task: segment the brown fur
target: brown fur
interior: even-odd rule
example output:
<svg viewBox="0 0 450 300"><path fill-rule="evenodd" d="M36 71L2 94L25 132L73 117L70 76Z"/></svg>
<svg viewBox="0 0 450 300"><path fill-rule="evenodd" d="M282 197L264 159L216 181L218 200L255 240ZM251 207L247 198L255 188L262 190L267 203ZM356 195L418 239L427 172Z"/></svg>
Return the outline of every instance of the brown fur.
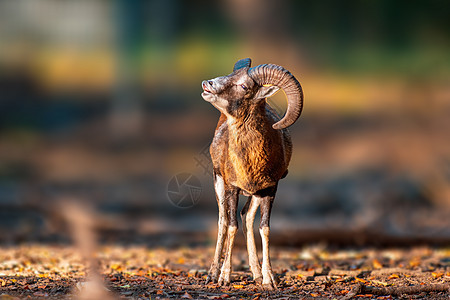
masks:
<svg viewBox="0 0 450 300"><path fill-rule="evenodd" d="M249 265L255 281L261 279L264 286L271 290L277 286L270 263L269 248L269 223L271 209L279 180L286 176L292 150L292 143L286 127L292 124L298 117L301 107L291 106L300 104L291 102L297 98L288 98L288 112L280 123L280 118L266 102L266 98L272 96L280 89L291 91L292 87L285 82L285 77L290 80L289 84L298 83L287 70L275 65L263 65L250 71L251 60L247 58L237 62L231 74L202 82L203 91L202 96L204 100L209 102L221 112L221 114L210 149L215 174L214 179L217 200L219 208L218 236L214 258L206 281L218 282L219 285L228 285L231 280L231 255L238 223L236 219L239 192L250 196L241 214L249 255ZM259 206L261 214L260 231L263 247L263 256L262 269L258 261L253 233L253 224L256 211ZM250 73L272 78L274 83L257 82L261 77L250 77ZM224 261L219 275L220 262L226 241L227 244Z"/></svg>
<svg viewBox="0 0 450 300"><path fill-rule="evenodd" d="M272 125L281 119L265 101L251 104L245 117L229 121L223 113L218 123L210 150L215 172L223 177L225 184L234 186L252 195L260 190L276 185L279 180L285 176L292 153L292 143L287 129L277 130L273 129Z"/></svg>

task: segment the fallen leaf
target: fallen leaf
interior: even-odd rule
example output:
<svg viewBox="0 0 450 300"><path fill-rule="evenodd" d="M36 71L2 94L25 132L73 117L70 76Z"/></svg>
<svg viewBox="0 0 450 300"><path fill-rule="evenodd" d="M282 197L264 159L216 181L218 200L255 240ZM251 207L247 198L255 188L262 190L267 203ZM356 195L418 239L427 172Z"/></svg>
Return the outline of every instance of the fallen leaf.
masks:
<svg viewBox="0 0 450 300"><path fill-rule="evenodd" d="M372 263L372 264L375 269L379 269L383 268L383 265L376 259L374 259Z"/></svg>
<svg viewBox="0 0 450 300"><path fill-rule="evenodd" d="M119 272L122 271L122 267L118 264L113 264L109 267L112 269Z"/></svg>
<svg viewBox="0 0 450 300"><path fill-rule="evenodd" d="M399 278L399 275L397 274L392 274L387 278L390 279Z"/></svg>
<svg viewBox="0 0 450 300"><path fill-rule="evenodd" d="M420 265L420 259L416 258L414 260L413 258L410 262L409 260L409 266L412 267L416 267Z"/></svg>
<svg viewBox="0 0 450 300"><path fill-rule="evenodd" d="M178 264L184 264L185 262L184 258L179 258L177 261Z"/></svg>
<svg viewBox="0 0 450 300"><path fill-rule="evenodd" d="M438 272L433 272L431 273L433 277L434 278L436 279L441 277L445 274L444 273Z"/></svg>
<svg viewBox="0 0 450 300"><path fill-rule="evenodd" d="M236 284L232 286L234 287L233 288L237 289L241 289L245 286Z"/></svg>
<svg viewBox="0 0 450 300"><path fill-rule="evenodd" d="M388 286L393 285L391 282L391 284L384 282L376 280L372 280L372 283L379 284L379 285Z"/></svg>

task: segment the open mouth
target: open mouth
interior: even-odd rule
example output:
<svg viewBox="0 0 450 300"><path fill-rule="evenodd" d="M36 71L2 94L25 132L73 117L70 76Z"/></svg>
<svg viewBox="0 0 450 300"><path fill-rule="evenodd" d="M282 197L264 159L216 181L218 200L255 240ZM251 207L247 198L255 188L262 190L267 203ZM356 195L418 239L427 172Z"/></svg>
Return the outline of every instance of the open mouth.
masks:
<svg viewBox="0 0 450 300"><path fill-rule="evenodd" d="M205 81L204 83L203 81L202 85L202 89L203 87L204 92L208 93L212 93L212 92L209 88L208 90L208 86Z"/></svg>
<svg viewBox="0 0 450 300"><path fill-rule="evenodd" d="M202 95L203 99L207 101L207 102L211 102L213 98L212 96L211 98L212 93L208 91L204 91L201 95Z"/></svg>

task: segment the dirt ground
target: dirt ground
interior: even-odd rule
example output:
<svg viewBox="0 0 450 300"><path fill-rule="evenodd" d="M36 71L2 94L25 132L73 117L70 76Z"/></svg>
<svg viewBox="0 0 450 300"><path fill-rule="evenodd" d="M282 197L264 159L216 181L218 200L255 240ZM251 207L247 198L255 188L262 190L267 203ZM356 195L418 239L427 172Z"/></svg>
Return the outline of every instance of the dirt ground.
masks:
<svg viewBox="0 0 450 300"><path fill-rule="evenodd" d="M113 245L101 247L96 255L98 271L102 276L104 295L103 299L254 299L426 299L450 299L450 248L415 247L406 249L375 249L371 248L349 249L336 248L318 245L290 249L276 248L272 249L272 263L279 280L278 289L270 292L262 291L258 285L253 282L248 268L246 252L243 248L235 249L233 259L233 274L231 287L219 287L214 284L205 285L207 270L213 254L213 247L184 247L173 249ZM69 246L23 245L0 248L0 299L79 299L89 285L87 268L76 248Z"/></svg>

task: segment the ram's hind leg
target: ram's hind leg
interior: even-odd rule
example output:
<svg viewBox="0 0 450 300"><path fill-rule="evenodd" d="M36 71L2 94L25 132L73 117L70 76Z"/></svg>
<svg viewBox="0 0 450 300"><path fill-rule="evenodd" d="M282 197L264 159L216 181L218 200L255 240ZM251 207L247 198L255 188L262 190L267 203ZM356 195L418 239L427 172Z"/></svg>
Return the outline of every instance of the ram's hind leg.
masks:
<svg viewBox="0 0 450 300"><path fill-rule="evenodd" d="M261 220L259 229L262 241L262 246L263 256L262 265L263 287L266 289L276 289L277 285L272 269L270 259L269 244L270 222L270 216L273 203L277 187L275 187L264 190L261 194L260 202Z"/></svg>
<svg viewBox="0 0 450 300"><path fill-rule="evenodd" d="M246 239L249 262L250 269L253 275L253 279L256 281L262 280L262 276L261 269L256 249L253 226L256 213L258 208L260 204L259 198L251 196L250 195L241 213L241 217L243 224L243 229Z"/></svg>
<svg viewBox="0 0 450 300"><path fill-rule="evenodd" d="M205 283L213 282L213 283L217 282L219 274L220 266L220 261L223 251L225 240L227 233L229 222L228 206L225 195L225 186L223 178L220 175L214 174L214 180L215 190L219 211L218 230L218 234L214 257Z"/></svg>
<svg viewBox="0 0 450 300"><path fill-rule="evenodd" d="M234 245L235 235L237 231L238 227L237 218L236 220L237 209L239 190L234 187L228 186L225 192L225 196L227 203L228 207L229 221L228 229L227 244L224 261L222 267L218 282L220 286L221 285L226 285L230 284L231 280L232 264L232 250Z"/></svg>

